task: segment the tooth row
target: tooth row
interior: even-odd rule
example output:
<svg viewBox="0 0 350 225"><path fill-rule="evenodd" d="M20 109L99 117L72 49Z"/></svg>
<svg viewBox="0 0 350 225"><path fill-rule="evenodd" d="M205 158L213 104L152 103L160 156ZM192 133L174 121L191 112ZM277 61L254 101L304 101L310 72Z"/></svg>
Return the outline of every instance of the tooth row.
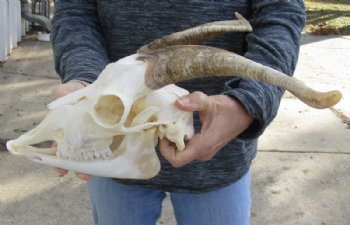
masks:
<svg viewBox="0 0 350 225"><path fill-rule="evenodd" d="M112 153L109 149L105 149L103 150L93 150L87 151L89 150L81 151L58 151L56 154L57 158L60 159L64 159L80 161L93 160L93 159L97 160L106 160L110 158L112 154Z"/></svg>

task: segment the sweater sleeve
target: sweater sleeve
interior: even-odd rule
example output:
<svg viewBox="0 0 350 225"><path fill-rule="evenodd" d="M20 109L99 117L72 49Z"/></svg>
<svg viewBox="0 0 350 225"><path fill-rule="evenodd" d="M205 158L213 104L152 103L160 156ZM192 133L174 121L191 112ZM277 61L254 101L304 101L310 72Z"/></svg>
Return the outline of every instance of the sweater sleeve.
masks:
<svg viewBox="0 0 350 225"><path fill-rule="evenodd" d="M296 0L292 1L286 0L254 0L252 3L252 15L250 22L253 28L253 32L246 34L246 51L244 56L254 61L281 71L292 77L297 62L302 29L305 23L305 10L303 0ZM249 79L243 79L235 78L226 83L224 94L228 95L240 101L252 117L255 118L255 122L244 132L238 137L243 138L256 138L260 135L273 119L277 113L280 101L284 92L285 91L280 88Z"/></svg>
<svg viewBox="0 0 350 225"><path fill-rule="evenodd" d="M98 17L95 0L58 0L55 4L55 14L52 23L52 29L51 40L54 54L55 68L64 83L74 79L90 82L94 81L109 62L106 48L106 44L102 32Z"/></svg>

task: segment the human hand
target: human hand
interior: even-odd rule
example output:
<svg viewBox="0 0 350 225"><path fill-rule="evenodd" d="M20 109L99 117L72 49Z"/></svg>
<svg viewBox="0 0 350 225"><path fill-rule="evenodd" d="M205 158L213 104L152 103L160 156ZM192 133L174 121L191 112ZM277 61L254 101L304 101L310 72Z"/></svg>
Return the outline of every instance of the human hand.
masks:
<svg viewBox="0 0 350 225"><path fill-rule="evenodd" d="M166 139L162 139L160 142L160 153L175 167L181 167L195 160L210 160L220 149L250 126L254 119L249 115L240 102L226 95L221 95L207 96L206 94L197 91L178 99L174 104L180 109L186 111L198 111L202 126L200 132L195 134L186 144L184 151L178 151L175 145Z"/></svg>
<svg viewBox="0 0 350 225"><path fill-rule="evenodd" d="M50 97L51 97L51 99L55 100L61 97L66 95L83 88L89 85L89 83L83 81L77 80L72 80L68 82L63 84L60 84L56 86L52 89Z"/></svg>
<svg viewBox="0 0 350 225"><path fill-rule="evenodd" d="M73 92L85 87L89 84L85 82L77 80L72 80L68 82L67 83L58 85L52 89L51 96L52 99L56 99ZM65 176L68 172L69 171L61 168L54 168L54 169L59 175L60 176ZM76 176L84 180L89 180L91 177L91 175L80 173L76 173Z"/></svg>

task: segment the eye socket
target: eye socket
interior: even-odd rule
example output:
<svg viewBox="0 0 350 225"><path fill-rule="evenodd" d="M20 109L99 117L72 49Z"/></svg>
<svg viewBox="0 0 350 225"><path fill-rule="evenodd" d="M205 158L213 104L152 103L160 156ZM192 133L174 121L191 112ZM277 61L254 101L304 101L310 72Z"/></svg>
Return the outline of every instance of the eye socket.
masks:
<svg viewBox="0 0 350 225"><path fill-rule="evenodd" d="M96 122L97 122L103 125L109 126L113 126L119 123L124 112L124 106L122 102L118 96L112 95L102 95L97 101L94 107L94 111Z"/></svg>

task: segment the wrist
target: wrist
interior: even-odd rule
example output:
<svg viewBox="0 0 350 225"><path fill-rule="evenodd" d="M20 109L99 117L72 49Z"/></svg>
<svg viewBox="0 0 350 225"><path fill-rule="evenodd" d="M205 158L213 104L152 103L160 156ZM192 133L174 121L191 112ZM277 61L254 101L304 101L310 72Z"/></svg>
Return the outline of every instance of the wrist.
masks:
<svg viewBox="0 0 350 225"><path fill-rule="evenodd" d="M231 105L233 112L234 112L239 115L240 115L242 121L242 125L243 125L247 128L253 123L254 119L248 112L244 105L237 99L229 96L225 95L229 100L232 106Z"/></svg>
<svg viewBox="0 0 350 225"><path fill-rule="evenodd" d="M222 95L225 100L225 104L228 109L231 113L232 119L235 123L234 125L242 131L241 133L243 133L247 130L253 125L256 120L253 116L251 116L243 104L237 99L231 96L227 95Z"/></svg>

